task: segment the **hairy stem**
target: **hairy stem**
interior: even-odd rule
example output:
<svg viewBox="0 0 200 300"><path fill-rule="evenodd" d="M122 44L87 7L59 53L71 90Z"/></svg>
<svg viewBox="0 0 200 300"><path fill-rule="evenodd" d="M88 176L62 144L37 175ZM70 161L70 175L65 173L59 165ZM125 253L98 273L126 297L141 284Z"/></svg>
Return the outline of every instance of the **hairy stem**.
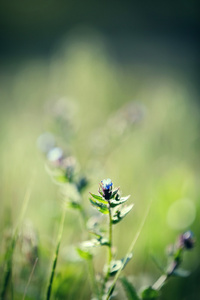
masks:
<svg viewBox="0 0 200 300"><path fill-rule="evenodd" d="M110 274L110 270L112 258L112 217L110 205L109 201L108 200L109 206L109 226L108 224L109 228L109 237L108 252L107 269L107 271L104 279L102 291L104 294L105 286L109 278Z"/></svg>

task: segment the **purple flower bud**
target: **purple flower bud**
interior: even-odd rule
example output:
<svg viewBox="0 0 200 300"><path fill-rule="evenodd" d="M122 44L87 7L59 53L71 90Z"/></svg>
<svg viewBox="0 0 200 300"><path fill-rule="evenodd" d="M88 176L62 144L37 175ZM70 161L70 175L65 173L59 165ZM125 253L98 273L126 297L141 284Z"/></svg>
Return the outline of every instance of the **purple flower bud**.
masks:
<svg viewBox="0 0 200 300"><path fill-rule="evenodd" d="M185 248L186 249L192 249L194 247L195 239L194 241L194 236L193 232L189 230L190 231L187 231L180 236L180 242L181 246Z"/></svg>
<svg viewBox="0 0 200 300"><path fill-rule="evenodd" d="M109 200L112 194L112 188L113 184L111 180L112 179L105 179L101 181L100 186L100 193L102 193L103 197L107 200Z"/></svg>

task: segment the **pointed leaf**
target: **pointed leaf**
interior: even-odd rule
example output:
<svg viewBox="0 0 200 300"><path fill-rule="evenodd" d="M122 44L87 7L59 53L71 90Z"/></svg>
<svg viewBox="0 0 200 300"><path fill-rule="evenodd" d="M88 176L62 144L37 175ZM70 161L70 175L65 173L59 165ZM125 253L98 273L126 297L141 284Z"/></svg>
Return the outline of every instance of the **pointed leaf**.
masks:
<svg viewBox="0 0 200 300"><path fill-rule="evenodd" d="M128 197L123 197L118 200L114 200L114 199L110 201L110 205L112 208L122 204L126 202L129 198L131 196L126 196Z"/></svg>
<svg viewBox="0 0 200 300"><path fill-rule="evenodd" d="M115 198L115 197L117 194L119 190L119 188L116 189L112 192L111 199Z"/></svg>
<svg viewBox="0 0 200 300"><path fill-rule="evenodd" d="M109 246L110 245L109 240L105 238L101 238L100 240L99 238L99 241L102 247L103 246Z"/></svg>
<svg viewBox="0 0 200 300"><path fill-rule="evenodd" d="M127 201L130 197L130 195L127 196L123 197L120 198L121 201Z"/></svg>
<svg viewBox="0 0 200 300"><path fill-rule="evenodd" d="M109 244L109 243L108 239L106 239L101 237L98 239L94 239L86 241L81 243L81 249L84 248L89 248L103 246L108 246Z"/></svg>
<svg viewBox="0 0 200 300"><path fill-rule="evenodd" d="M97 208L100 212L104 214L108 214L109 213L108 206L106 204L100 203L90 198L91 199L89 199L92 205Z"/></svg>
<svg viewBox="0 0 200 300"><path fill-rule="evenodd" d="M121 280L123 286L125 290L127 298L129 299L127 300L140 300L134 287L125 277L122 277Z"/></svg>
<svg viewBox="0 0 200 300"><path fill-rule="evenodd" d="M121 217L124 217L130 212L134 205L132 204L128 206L125 206L121 211Z"/></svg>
<svg viewBox="0 0 200 300"><path fill-rule="evenodd" d="M115 214L113 215L112 219L112 223L115 224L116 224L122 220L131 210L133 206L133 204L130 205L125 207L120 210L117 210Z"/></svg>
<svg viewBox="0 0 200 300"><path fill-rule="evenodd" d="M98 195L96 195L92 193L90 193L92 197L96 200L97 200L102 203L105 204L109 203L102 197Z"/></svg>
<svg viewBox="0 0 200 300"><path fill-rule="evenodd" d="M114 276L122 266L122 264L123 264L121 260L114 260L112 261L111 262L110 267L110 271L109 275L112 276Z"/></svg>
<svg viewBox="0 0 200 300"><path fill-rule="evenodd" d="M159 295L159 292L151 287L146 288L144 291L143 289L142 296L141 294L143 300L154 300L158 299Z"/></svg>
<svg viewBox="0 0 200 300"><path fill-rule="evenodd" d="M122 258L121 260L115 260L111 261L110 268L110 274L108 275L113 276L120 270L118 269L122 269L121 268L123 269L124 269L126 265L130 260L132 257L132 253L130 253L127 258ZM122 265L124 267L122 268ZM124 260L126 259L126 261Z"/></svg>

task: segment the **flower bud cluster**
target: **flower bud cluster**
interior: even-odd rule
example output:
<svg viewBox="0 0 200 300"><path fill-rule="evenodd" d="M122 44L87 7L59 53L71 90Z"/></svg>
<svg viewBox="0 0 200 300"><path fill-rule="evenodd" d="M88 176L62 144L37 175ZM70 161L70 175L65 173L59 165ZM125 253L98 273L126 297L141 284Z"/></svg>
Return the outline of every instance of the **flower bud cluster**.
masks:
<svg viewBox="0 0 200 300"><path fill-rule="evenodd" d="M107 200L111 200L110 199L112 195L112 188L113 184L111 180L112 179L105 179L101 181L99 189L99 193Z"/></svg>

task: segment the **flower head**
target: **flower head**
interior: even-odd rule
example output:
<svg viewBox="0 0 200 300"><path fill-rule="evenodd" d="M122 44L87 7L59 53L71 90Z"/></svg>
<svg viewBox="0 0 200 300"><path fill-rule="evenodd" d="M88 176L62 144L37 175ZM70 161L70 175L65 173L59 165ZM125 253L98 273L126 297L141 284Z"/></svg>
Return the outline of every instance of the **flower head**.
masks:
<svg viewBox="0 0 200 300"><path fill-rule="evenodd" d="M111 179L105 179L101 181L102 185L102 188L105 190L110 190L108 189L112 188L113 183L112 183Z"/></svg>
<svg viewBox="0 0 200 300"><path fill-rule="evenodd" d="M190 231L187 231L180 236L180 243L183 248L188 249L192 249L194 247L195 239L194 241L194 236L193 232L189 230Z"/></svg>
<svg viewBox="0 0 200 300"><path fill-rule="evenodd" d="M112 194L112 188L113 184L111 180L112 179L106 179L102 180L100 184L100 188L99 191L106 200L109 200Z"/></svg>

